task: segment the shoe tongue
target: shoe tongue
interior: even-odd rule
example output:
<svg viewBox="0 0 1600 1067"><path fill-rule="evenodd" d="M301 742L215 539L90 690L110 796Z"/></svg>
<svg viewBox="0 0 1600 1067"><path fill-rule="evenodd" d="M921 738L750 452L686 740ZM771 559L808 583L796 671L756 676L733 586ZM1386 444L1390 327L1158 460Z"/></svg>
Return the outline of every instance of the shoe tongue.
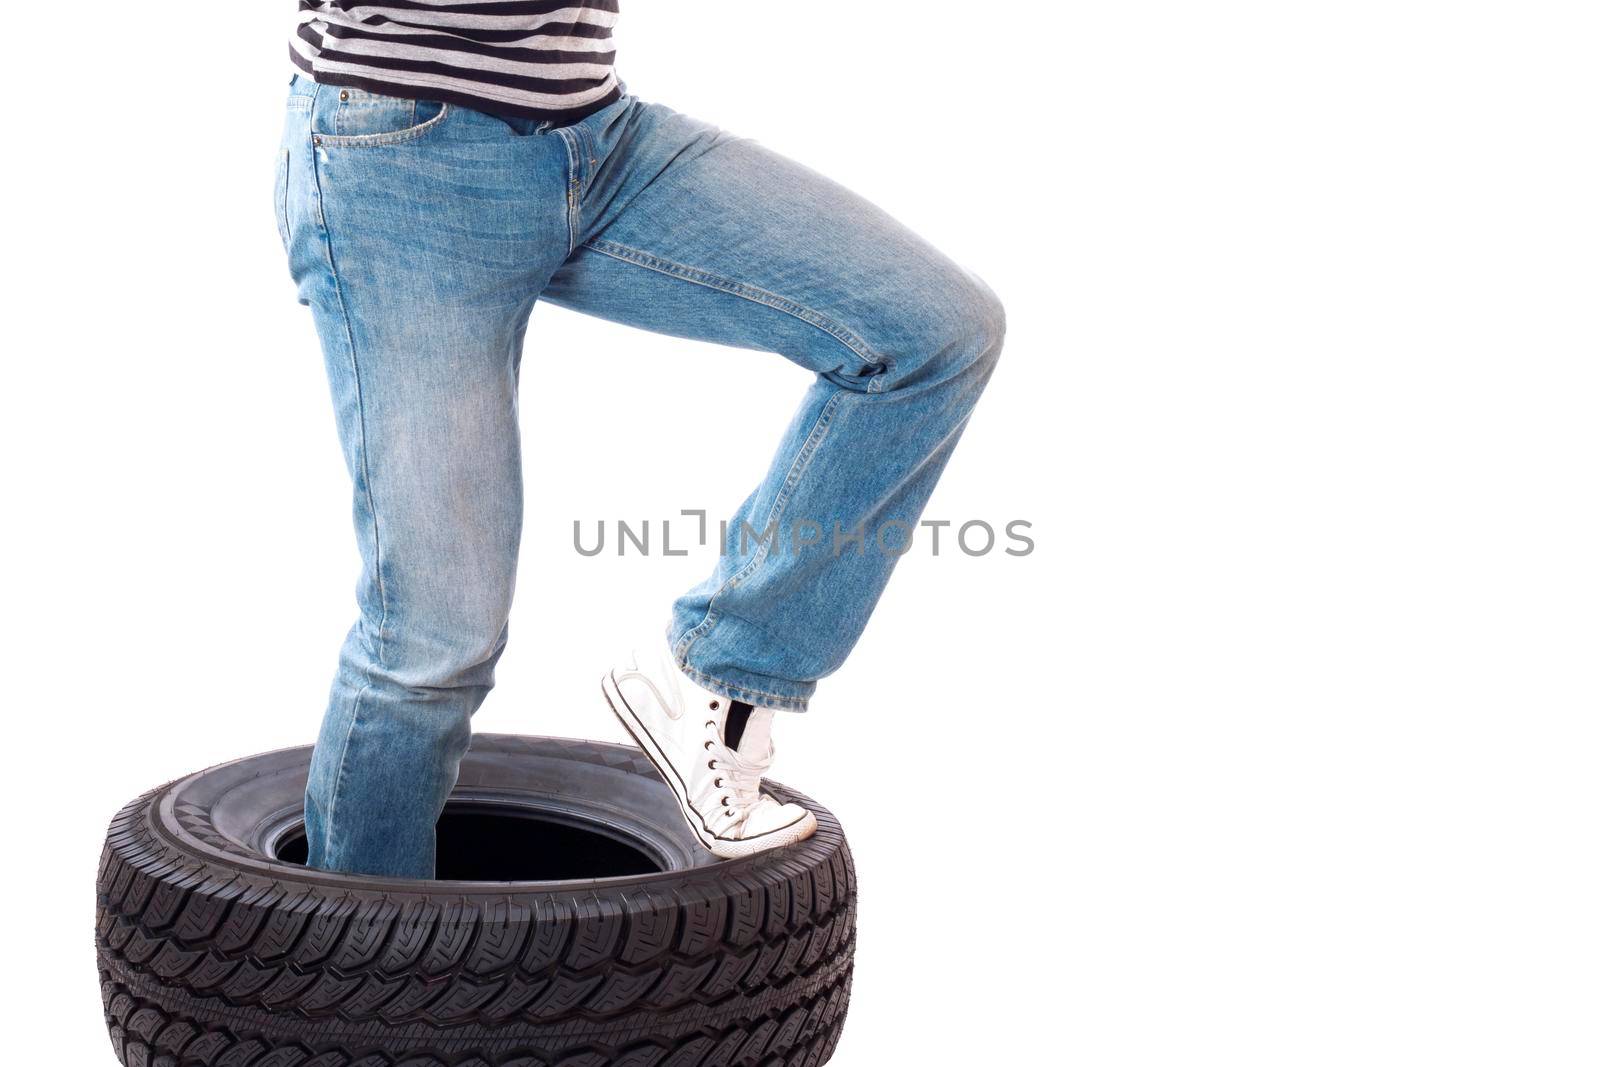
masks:
<svg viewBox="0 0 1600 1067"><path fill-rule="evenodd" d="M730 708L724 731L725 742L742 758L760 761L767 756L771 746L771 727L774 712L769 709L754 707L746 703L735 701Z"/></svg>

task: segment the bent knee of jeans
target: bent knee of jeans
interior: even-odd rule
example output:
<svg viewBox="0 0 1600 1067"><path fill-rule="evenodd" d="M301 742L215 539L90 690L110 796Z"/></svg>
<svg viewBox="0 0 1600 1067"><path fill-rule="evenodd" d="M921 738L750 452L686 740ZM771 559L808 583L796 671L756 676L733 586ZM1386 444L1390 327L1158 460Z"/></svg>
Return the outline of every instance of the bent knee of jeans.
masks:
<svg viewBox="0 0 1600 1067"><path fill-rule="evenodd" d="M974 288L968 299L965 313L972 334L970 364L978 368L982 374L979 387L986 383L989 374L997 363L1002 350L1007 326L1006 311L1000 299L988 285L973 275Z"/></svg>
<svg viewBox="0 0 1600 1067"><path fill-rule="evenodd" d="M1007 316L1004 304L990 286L975 275L970 276L978 289L973 301L972 314L981 324L979 328L984 342L984 358L992 363L997 360L1003 344L1007 327Z"/></svg>
<svg viewBox="0 0 1600 1067"><path fill-rule="evenodd" d="M985 282L968 272L964 272L932 291L928 297L905 311L911 324L908 331L915 339L915 350L908 358L892 361L900 372L895 386L950 383L965 379L980 390L999 359L1006 331L1006 312L1001 300Z"/></svg>

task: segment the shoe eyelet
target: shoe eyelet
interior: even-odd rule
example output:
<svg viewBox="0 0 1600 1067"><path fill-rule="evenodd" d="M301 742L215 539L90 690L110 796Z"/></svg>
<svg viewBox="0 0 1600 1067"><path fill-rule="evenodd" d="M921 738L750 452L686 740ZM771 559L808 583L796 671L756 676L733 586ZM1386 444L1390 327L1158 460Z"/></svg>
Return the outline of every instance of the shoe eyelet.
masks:
<svg viewBox="0 0 1600 1067"><path fill-rule="evenodd" d="M721 788L725 781L721 778L714 779L714 788Z"/></svg>
<svg viewBox="0 0 1600 1067"><path fill-rule="evenodd" d="M716 711L720 709L720 702L716 700L712 700L709 705L711 710Z"/></svg>
<svg viewBox="0 0 1600 1067"><path fill-rule="evenodd" d="M705 750L709 751L713 748L712 742L708 741L703 746Z"/></svg>
<svg viewBox="0 0 1600 1067"><path fill-rule="evenodd" d="M708 762L708 769L715 771L714 770L718 769L716 762L713 760Z"/></svg>
<svg viewBox="0 0 1600 1067"><path fill-rule="evenodd" d="M726 797L722 797L722 806L726 808L727 807L731 807L731 803L730 798Z"/></svg>
<svg viewBox="0 0 1600 1067"><path fill-rule="evenodd" d="M715 729L716 725L715 721L709 721L705 724L708 729Z"/></svg>

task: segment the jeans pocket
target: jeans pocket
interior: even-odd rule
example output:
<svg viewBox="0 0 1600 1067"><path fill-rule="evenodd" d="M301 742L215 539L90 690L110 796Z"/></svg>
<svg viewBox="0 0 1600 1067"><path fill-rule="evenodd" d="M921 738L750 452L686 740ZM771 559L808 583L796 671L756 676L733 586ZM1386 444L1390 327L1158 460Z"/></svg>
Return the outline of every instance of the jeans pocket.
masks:
<svg viewBox="0 0 1600 1067"><path fill-rule="evenodd" d="M441 101L397 97L354 89L325 87L322 91L335 98L331 106L318 105L314 112L316 119L312 131L315 143L320 146L366 146L392 144L422 136L439 126L451 112L451 105Z"/></svg>

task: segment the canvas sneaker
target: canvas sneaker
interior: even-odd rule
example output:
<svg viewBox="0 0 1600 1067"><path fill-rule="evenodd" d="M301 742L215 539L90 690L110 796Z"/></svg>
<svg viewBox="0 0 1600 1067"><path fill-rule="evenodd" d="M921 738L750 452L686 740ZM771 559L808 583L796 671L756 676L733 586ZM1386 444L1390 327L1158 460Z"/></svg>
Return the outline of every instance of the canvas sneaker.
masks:
<svg viewBox="0 0 1600 1067"><path fill-rule="evenodd" d="M680 669L665 642L635 651L601 679L606 701L673 792L689 826L709 851L722 858L736 858L798 842L814 834L817 824L814 814L794 803L782 803L761 790L761 781L774 757L771 735L774 710L730 699L699 687Z"/></svg>

